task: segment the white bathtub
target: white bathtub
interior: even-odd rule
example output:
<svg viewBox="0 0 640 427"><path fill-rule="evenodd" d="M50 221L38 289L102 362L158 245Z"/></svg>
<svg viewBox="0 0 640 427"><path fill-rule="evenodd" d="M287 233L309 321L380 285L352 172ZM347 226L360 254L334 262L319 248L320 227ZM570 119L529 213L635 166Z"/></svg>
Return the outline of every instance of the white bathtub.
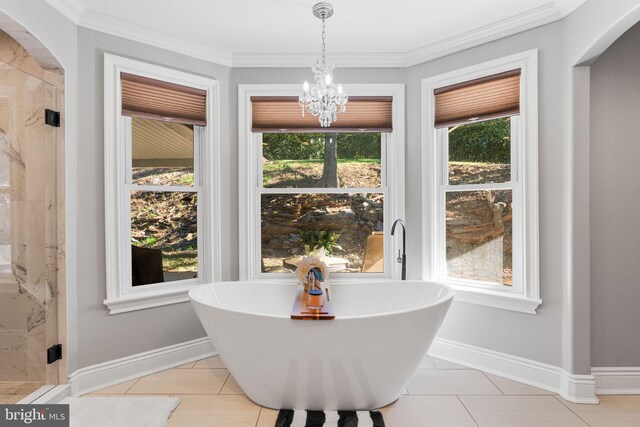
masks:
<svg viewBox="0 0 640 427"><path fill-rule="evenodd" d="M392 281L372 284L354 283L333 285L331 298L336 316L336 320L291 320L290 315L296 288L295 284L280 284L241 282L223 282L194 288L189 294L195 310L215 348L246 395L258 404L275 409L340 410L365 410L385 406L398 398L427 351L446 314L454 294L450 288L438 284L418 281Z"/></svg>

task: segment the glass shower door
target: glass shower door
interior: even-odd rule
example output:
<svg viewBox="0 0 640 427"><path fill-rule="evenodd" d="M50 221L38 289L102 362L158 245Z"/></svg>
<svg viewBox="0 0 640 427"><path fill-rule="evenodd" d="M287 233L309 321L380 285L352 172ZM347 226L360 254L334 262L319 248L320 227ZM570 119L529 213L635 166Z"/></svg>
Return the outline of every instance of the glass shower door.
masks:
<svg viewBox="0 0 640 427"><path fill-rule="evenodd" d="M57 184L56 180L58 163L57 144L57 128L45 125L45 108L55 109L58 93L54 86L46 82L36 69L30 73L0 61L0 403L15 403L44 384L58 384L58 370L56 364L47 365L47 348L57 342L57 306L59 297L57 287Z"/></svg>

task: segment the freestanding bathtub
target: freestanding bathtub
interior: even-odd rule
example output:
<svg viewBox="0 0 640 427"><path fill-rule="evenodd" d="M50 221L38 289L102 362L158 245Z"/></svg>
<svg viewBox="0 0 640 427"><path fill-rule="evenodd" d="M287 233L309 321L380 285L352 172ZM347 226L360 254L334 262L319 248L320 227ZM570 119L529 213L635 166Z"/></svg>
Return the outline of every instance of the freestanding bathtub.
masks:
<svg viewBox="0 0 640 427"><path fill-rule="evenodd" d="M385 406L398 398L426 353L447 312L454 295L453 290L440 284L418 281L391 281L382 283L363 283L333 284L330 295L336 316L335 320L291 320L290 315L296 291L296 284L241 282L222 282L195 288L189 294L194 308L210 339L232 375L248 397L258 404L275 409L337 410L366 410Z"/></svg>

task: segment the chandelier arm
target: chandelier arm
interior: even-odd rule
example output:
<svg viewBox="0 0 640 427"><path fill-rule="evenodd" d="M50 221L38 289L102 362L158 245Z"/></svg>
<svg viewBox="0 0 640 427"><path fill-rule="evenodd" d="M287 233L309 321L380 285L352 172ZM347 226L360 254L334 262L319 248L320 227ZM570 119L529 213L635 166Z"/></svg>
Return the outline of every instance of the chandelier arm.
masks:
<svg viewBox="0 0 640 427"><path fill-rule="evenodd" d="M322 56L311 69L314 74L315 85L311 86L305 81L303 88L303 93L299 97L299 103L302 108L302 112L303 118L306 111L319 118L321 127L330 127L331 123L337 120L337 114L345 111L348 100L348 96L340 84L336 85L333 80L333 70L336 64L327 64L326 55L326 20L333 15L333 9L331 5L327 3L319 3L313 6L313 15L322 20Z"/></svg>

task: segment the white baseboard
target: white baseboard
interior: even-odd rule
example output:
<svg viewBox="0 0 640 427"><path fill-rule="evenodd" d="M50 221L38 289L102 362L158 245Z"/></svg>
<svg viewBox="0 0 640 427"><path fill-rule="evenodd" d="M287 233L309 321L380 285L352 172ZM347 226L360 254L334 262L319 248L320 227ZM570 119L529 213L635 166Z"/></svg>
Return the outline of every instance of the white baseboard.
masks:
<svg viewBox="0 0 640 427"><path fill-rule="evenodd" d="M208 338L198 339L110 361L82 368L72 373L69 377L69 382L72 396L78 396L120 383L192 362L217 354Z"/></svg>
<svg viewBox="0 0 640 427"><path fill-rule="evenodd" d="M507 378L516 381L559 394L565 399L574 403L597 404L598 400L595 394L595 381L593 375L571 375L559 367L483 348L444 339L436 338L430 348L429 355Z"/></svg>
<svg viewBox="0 0 640 427"><path fill-rule="evenodd" d="M566 400L574 403L583 404L598 404L599 400L596 394L595 387L595 380L593 375L581 375L571 374L561 369L561 382L558 394Z"/></svg>
<svg viewBox="0 0 640 427"><path fill-rule="evenodd" d="M591 375L578 375L570 374L558 367L519 357L462 343L436 338L429 351L429 355L477 369L559 394L566 400L576 403L597 404L596 387L600 394L624 393L629 394L640 394L640 368L594 368ZM215 355L216 353L207 337L174 345L79 369L69 376L69 388L71 396L78 396L120 383ZM63 392L59 389L58 394Z"/></svg>
<svg viewBox="0 0 640 427"><path fill-rule="evenodd" d="M596 393L604 395L611 394L640 394L640 367L594 367L591 374L595 377L596 389Z"/></svg>

